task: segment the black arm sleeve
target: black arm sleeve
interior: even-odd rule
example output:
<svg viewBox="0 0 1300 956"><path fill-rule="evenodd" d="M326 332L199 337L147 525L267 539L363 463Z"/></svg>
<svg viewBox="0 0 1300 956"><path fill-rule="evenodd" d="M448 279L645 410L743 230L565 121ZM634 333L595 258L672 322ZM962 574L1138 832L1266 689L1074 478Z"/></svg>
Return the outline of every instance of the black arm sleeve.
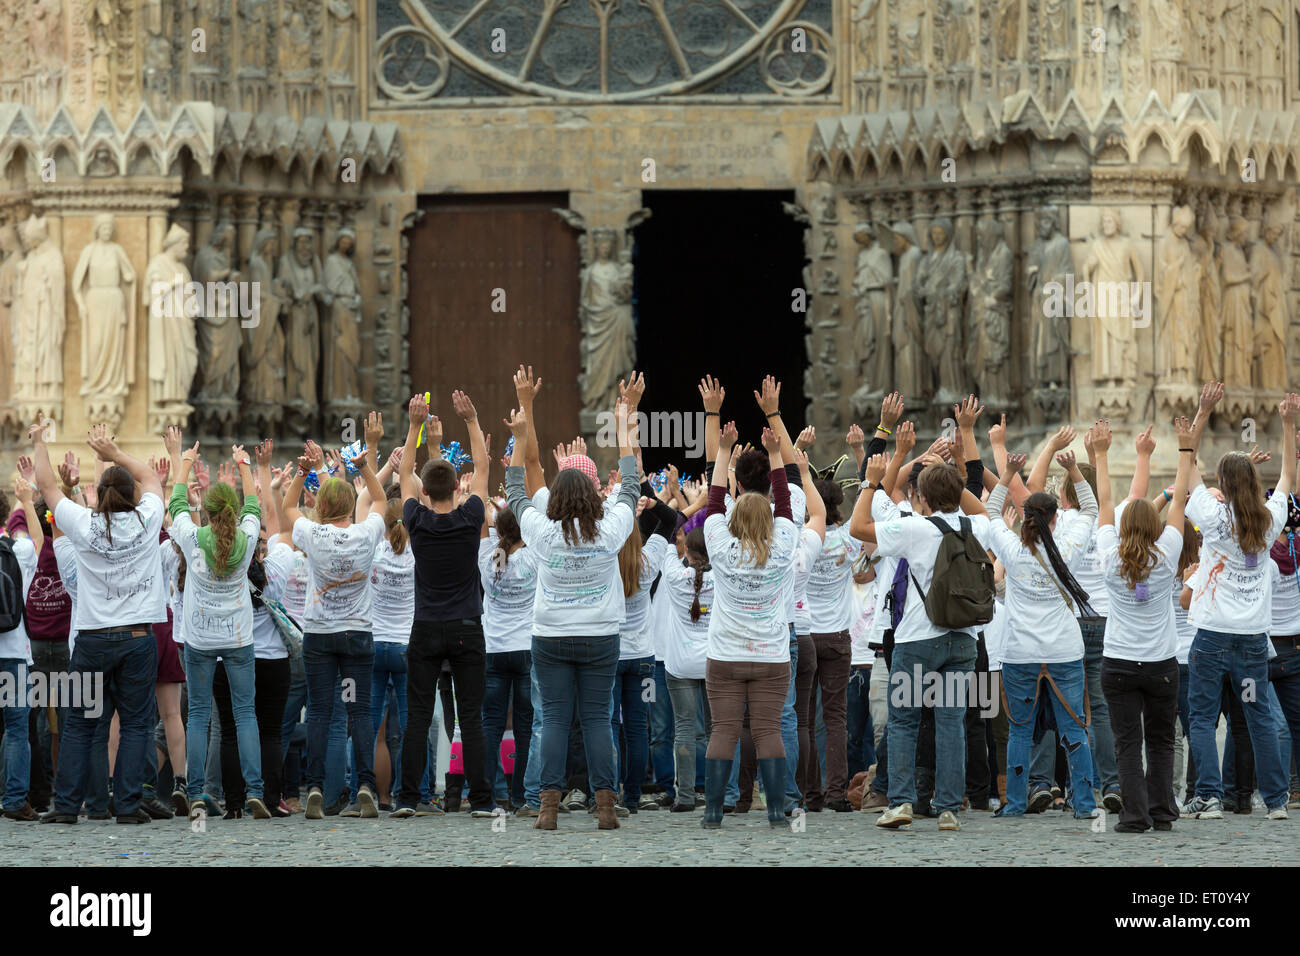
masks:
<svg viewBox="0 0 1300 956"><path fill-rule="evenodd" d="M965 487L977 498L981 498L984 491L984 474L985 468L981 459L977 458L969 460L965 463L966 471L966 482Z"/></svg>
<svg viewBox="0 0 1300 956"><path fill-rule="evenodd" d="M653 487L646 479L641 486L641 493L651 502L638 519L643 542L653 534L659 534L671 541L676 522L677 512L656 497Z"/></svg>
<svg viewBox="0 0 1300 956"><path fill-rule="evenodd" d="M878 433L874 433L868 442L865 451L863 461L858 471L860 481L865 481L867 463L873 455L884 454L886 450L886 439L879 437Z"/></svg>

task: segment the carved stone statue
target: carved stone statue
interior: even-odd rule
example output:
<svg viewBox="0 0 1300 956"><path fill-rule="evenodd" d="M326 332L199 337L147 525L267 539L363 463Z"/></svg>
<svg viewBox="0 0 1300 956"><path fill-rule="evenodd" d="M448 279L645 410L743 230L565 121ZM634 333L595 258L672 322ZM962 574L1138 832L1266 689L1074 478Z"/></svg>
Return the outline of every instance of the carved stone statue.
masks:
<svg viewBox="0 0 1300 956"><path fill-rule="evenodd" d="M314 234L309 228L299 227L293 231L292 248L281 256L277 272L281 293L285 297L282 307L284 314L286 374L285 394L288 413L286 420L293 431L300 434L311 430L318 409L317 382L320 354L318 300L323 300L327 293L321 281L321 264L314 251Z"/></svg>
<svg viewBox="0 0 1300 956"><path fill-rule="evenodd" d="M853 17L854 26L858 55L856 65L858 72L872 73L879 70L879 59L877 55L877 30L879 26L875 16L880 0L858 0Z"/></svg>
<svg viewBox="0 0 1300 956"><path fill-rule="evenodd" d="M19 235L26 254L21 267L17 348L18 356L15 379L17 401L24 421L33 421L41 411L58 421L62 419L63 369L63 342L66 325L65 298L66 273L62 253L49 236L45 218L32 216L22 224Z"/></svg>
<svg viewBox="0 0 1300 956"><path fill-rule="evenodd" d="M170 424L185 425L193 409L188 400L198 361L193 305L187 302L187 288L193 279L184 262L189 253L189 233L174 223L164 238L161 252L151 259L146 269L144 284L145 301L149 306L149 403L151 424L158 428Z"/></svg>
<svg viewBox="0 0 1300 956"><path fill-rule="evenodd" d="M1203 382L1224 381L1225 318L1222 306L1223 291L1216 253L1222 241L1221 226L1212 206L1207 203L1198 218L1198 234L1192 237L1192 245L1200 266L1201 278L1199 290L1200 300L1201 328L1200 347L1198 351L1198 379Z"/></svg>
<svg viewBox="0 0 1300 956"><path fill-rule="evenodd" d="M1192 247L1190 237L1195 218L1191 207L1182 206L1174 208L1169 231L1157 244L1155 250L1154 283L1157 312L1157 372L1163 380L1170 383L1184 383L1192 381L1194 361L1200 330L1200 265Z"/></svg>
<svg viewBox="0 0 1300 956"><path fill-rule="evenodd" d="M1042 10L1043 26L1043 50L1051 52L1062 52L1067 49L1070 24L1070 7L1065 0L1045 0Z"/></svg>
<svg viewBox="0 0 1300 956"><path fill-rule="evenodd" d="M114 428L120 426L125 410L125 399L135 377L135 291L136 275L122 246L113 241L115 225L113 215L103 214L94 220L94 238L83 250L77 262L72 281L73 296L81 319L81 395L85 402L87 418L90 422L104 421Z"/></svg>
<svg viewBox="0 0 1300 956"><path fill-rule="evenodd" d="M915 293L915 284L922 257L914 227L910 223L901 221L895 223L890 230L893 252L898 258L892 314L893 374L893 389L908 397L919 399L923 393L923 354L921 313Z"/></svg>
<svg viewBox="0 0 1300 956"><path fill-rule="evenodd" d="M248 265L248 278L258 298L258 322L243 329L241 392L246 411L259 427L259 433L266 434L277 430L282 417L285 394L285 335L280 323L281 301L277 280L273 277L273 264L278 252L278 232L270 227L258 230L254 239Z"/></svg>
<svg viewBox="0 0 1300 956"><path fill-rule="evenodd" d="M1084 279L1091 283L1094 291L1094 315L1091 322L1092 381L1097 384L1135 385L1137 377L1137 358L1134 337L1135 323L1150 315L1151 303L1132 296L1135 289L1140 297L1144 275L1142 263L1131 241L1121 234L1121 218L1118 209L1106 208L1101 213L1101 235L1094 240L1083 266Z"/></svg>
<svg viewBox="0 0 1300 956"><path fill-rule="evenodd" d="M1270 215L1264 220L1261 237L1252 248L1250 259L1251 279L1256 310L1254 327L1255 335L1253 386L1257 389L1275 390L1287 383L1285 355L1288 314L1286 299L1286 253L1280 244L1286 229L1282 216Z"/></svg>
<svg viewBox="0 0 1300 956"><path fill-rule="evenodd" d="M242 278L232 265L234 230L231 224L222 221L215 226L207 244L195 255L194 279L207 290L220 283L229 290L205 296L205 308L196 321L197 344L200 358L195 400L201 412L213 411L212 421L232 425L230 412L237 416L240 373L239 349L241 344L239 299L235 284ZM209 316L206 306L209 302L216 307Z"/></svg>
<svg viewBox="0 0 1300 956"><path fill-rule="evenodd" d="M1230 220L1226 237L1219 247L1215 271L1221 284L1222 298L1222 380L1229 389L1243 390L1251 388L1255 352L1254 317L1252 299L1252 275L1244 247L1250 226L1244 218L1234 215ZM1207 351L1203 343L1201 351Z"/></svg>
<svg viewBox="0 0 1300 956"><path fill-rule="evenodd" d="M898 40L898 60L900 68L921 68L926 64L923 51L924 21L927 13L926 0L904 0L896 28L896 33Z"/></svg>
<svg viewBox="0 0 1300 956"><path fill-rule="evenodd" d="M1031 363L1034 377L1041 386L1065 386L1069 379L1070 337L1069 318L1063 314L1052 316L1044 306L1044 290L1054 282L1064 287L1074 268L1069 241L1060 231L1057 207L1049 205L1039 210L1036 217L1037 240L1031 250L1026 265L1026 278L1030 295L1030 314L1033 320Z"/></svg>
<svg viewBox="0 0 1300 956"><path fill-rule="evenodd" d="M994 218L980 219L977 230L977 253L970 289L971 327L975 337L972 371L982 402L993 409L1007 407L1011 402L1007 391L1011 319L1014 303L1014 258L1005 239L1003 227Z"/></svg>
<svg viewBox="0 0 1300 956"><path fill-rule="evenodd" d="M281 19L279 61L280 70L285 79L302 79L310 77L313 45L318 38L319 29L310 24L304 0L286 0Z"/></svg>
<svg viewBox="0 0 1300 956"><path fill-rule="evenodd" d="M357 24L354 5L350 0L328 0L327 6L330 16L330 32L328 70L328 76L331 81L350 81L353 77L354 66L353 62L354 34Z"/></svg>
<svg viewBox="0 0 1300 956"><path fill-rule="evenodd" d="M892 387L891 367L889 289L892 279L892 267L889 252L875 244L871 227L864 223L855 228L854 239L862 247L858 254L852 289L856 318L854 334L854 354L857 372L870 385L870 395L882 395Z"/></svg>
<svg viewBox="0 0 1300 956"><path fill-rule="evenodd" d="M115 43L114 38L116 10L113 0L83 0L83 15L91 35L92 71L94 94L101 99L107 99L111 91L111 64Z"/></svg>
<svg viewBox="0 0 1300 956"><path fill-rule="evenodd" d="M618 382L628 376L635 367L636 345L635 328L631 308L632 264L614 261L616 232L603 226L592 231L591 240L593 261L581 271L580 314L583 337L583 363L582 388L583 408L590 412L605 412L613 408L618 396Z"/></svg>
<svg viewBox="0 0 1300 956"><path fill-rule="evenodd" d="M930 228L931 251L922 258L915 282L914 294L921 312L926 371L923 380L923 392L929 391L936 405L945 406L960 401L967 389L963 369L963 330L968 279L965 255L953 243L953 224L949 218L940 217L932 221Z"/></svg>
<svg viewBox="0 0 1300 956"><path fill-rule="evenodd" d="M0 265L0 404L7 403L11 396L14 384L16 350L14 346L18 328L18 317L15 313L15 306L19 297L19 277L23 256L16 229L11 225L0 226L0 256L4 257Z"/></svg>
<svg viewBox="0 0 1300 956"><path fill-rule="evenodd" d="M323 341L326 345L321 355L327 356L324 372L324 397L326 401L353 404L360 401L358 378L361 355L360 326L362 315L359 277L353 260L356 233L350 227L339 231L334 248L324 262L324 282L328 295L324 300L328 308Z"/></svg>
<svg viewBox="0 0 1300 956"><path fill-rule="evenodd" d="M242 22L240 37L240 55L244 68L257 71L265 71L267 64L267 49L270 39L269 0L239 0L239 11Z"/></svg>
<svg viewBox="0 0 1300 956"><path fill-rule="evenodd" d="M935 25L936 39L936 48L941 64L946 67L954 67L969 64L972 43L970 25L976 13L971 9L966 0L938 0Z"/></svg>

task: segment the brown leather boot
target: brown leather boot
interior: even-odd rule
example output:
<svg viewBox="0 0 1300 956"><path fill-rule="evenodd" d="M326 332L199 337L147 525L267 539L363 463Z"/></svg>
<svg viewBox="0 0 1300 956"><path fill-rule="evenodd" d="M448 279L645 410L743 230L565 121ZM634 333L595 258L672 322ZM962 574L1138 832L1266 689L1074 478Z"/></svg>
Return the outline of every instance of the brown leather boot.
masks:
<svg viewBox="0 0 1300 956"><path fill-rule="evenodd" d="M598 790L594 793L597 807L598 823L598 829L605 830L619 829L620 825L614 807L616 796L612 790Z"/></svg>
<svg viewBox="0 0 1300 956"><path fill-rule="evenodd" d="M557 830L557 823L559 802L562 795L560 790L545 790L540 792L541 808L534 825L534 829L549 830Z"/></svg>

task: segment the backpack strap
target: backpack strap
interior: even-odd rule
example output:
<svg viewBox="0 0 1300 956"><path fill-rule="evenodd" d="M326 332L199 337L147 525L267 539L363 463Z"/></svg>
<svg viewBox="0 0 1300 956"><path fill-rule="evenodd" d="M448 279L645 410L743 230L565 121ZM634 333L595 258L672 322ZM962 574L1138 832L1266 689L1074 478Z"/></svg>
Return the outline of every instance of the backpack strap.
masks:
<svg viewBox="0 0 1300 956"><path fill-rule="evenodd" d="M1045 677L1060 703L1074 722L1080 727L1086 730L1090 727L1091 722L1090 711L1090 704L1086 679L1084 683L1084 701L1085 719L1081 721L1066 701L1062 693L1049 672L1046 664L1043 663L1040 677Z"/></svg>
<svg viewBox="0 0 1300 956"><path fill-rule="evenodd" d="M1030 551L1044 571L1047 576L1054 584L1072 614L1075 610L1073 601L1043 560L1037 549L1030 545Z"/></svg>
<svg viewBox="0 0 1300 956"><path fill-rule="evenodd" d="M944 535L958 533L950 525L938 518L932 515L928 515L924 518L938 529ZM929 599L927 595L912 572L909 563L909 574L918 592L921 596L923 603ZM963 525L962 529L963 533L969 529L969 520L963 517L961 520Z"/></svg>

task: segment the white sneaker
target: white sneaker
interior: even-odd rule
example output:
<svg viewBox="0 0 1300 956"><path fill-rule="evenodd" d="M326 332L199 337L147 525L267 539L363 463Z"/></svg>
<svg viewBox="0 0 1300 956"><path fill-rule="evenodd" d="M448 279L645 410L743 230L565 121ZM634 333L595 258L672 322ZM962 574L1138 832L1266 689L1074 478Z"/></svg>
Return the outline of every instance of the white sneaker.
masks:
<svg viewBox="0 0 1300 956"><path fill-rule="evenodd" d="M951 811L944 811L939 815L938 829L942 831L959 831L962 827L955 814Z"/></svg>
<svg viewBox="0 0 1300 956"><path fill-rule="evenodd" d="M1269 811L1267 818L1271 820L1283 820L1288 819L1288 814L1285 807L1279 807L1279 808Z"/></svg>
<svg viewBox="0 0 1300 956"><path fill-rule="evenodd" d="M875 822L876 827L891 828L891 829L909 826L913 823L913 808L911 803L905 803L897 807L892 807L884 811L880 817Z"/></svg>

